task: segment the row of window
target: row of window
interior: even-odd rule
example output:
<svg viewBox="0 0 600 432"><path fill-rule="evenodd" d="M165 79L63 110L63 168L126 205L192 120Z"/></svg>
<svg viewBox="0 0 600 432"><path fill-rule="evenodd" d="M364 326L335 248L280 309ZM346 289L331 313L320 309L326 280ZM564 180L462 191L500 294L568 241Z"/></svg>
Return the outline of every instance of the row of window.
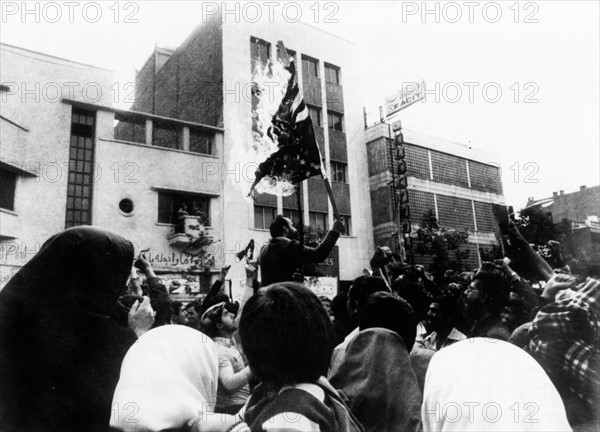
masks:
<svg viewBox="0 0 600 432"><path fill-rule="evenodd" d="M268 63L271 57L271 44L263 40L253 37L251 39L251 59L261 62L264 66ZM314 77L319 78L319 61L313 58L303 55L302 56L302 73ZM328 63L324 63L325 78L325 82L340 85L341 83L341 79L340 68L334 65ZM294 51L286 48L287 52L296 60L296 56Z"/></svg>
<svg viewBox="0 0 600 432"><path fill-rule="evenodd" d="M332 130L336 130L342 132L344 131L343 122L343 115L336 113L332 111L327 111L328 119L328 128ZM322 125L321 109L314 106L308 105L309 113L312 123L317 126L321 127Z"/></svg>
<svg viewBox="0 0 600 432"><path fill-rule="evenodd" d="M260 206L254 205L254 229L268 229L278 213L276 207L264 206ZM308 221L304 221L304 224L311 227L319 230L325 232L329 230L328 213L314 212L310 211ZM282 215L292 220L295 225L299 224L300 217L298 210L287 209L283 209ZM343 220L346 227L345 235L350 236L352 232L351 227L351 216L340 216Z"/></svg>

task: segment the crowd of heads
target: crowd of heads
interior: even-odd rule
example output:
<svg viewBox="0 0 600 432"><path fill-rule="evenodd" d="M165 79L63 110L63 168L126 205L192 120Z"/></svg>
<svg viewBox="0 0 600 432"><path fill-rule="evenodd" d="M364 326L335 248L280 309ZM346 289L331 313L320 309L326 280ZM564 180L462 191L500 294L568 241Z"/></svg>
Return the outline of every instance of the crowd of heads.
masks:
<svg viewBox="0 0 600 432"><path fill-rule="evenodd" d="M78 353L66 363L101 358L107 345L96 345L95 333L118 331L107 325L110 316L121 327L129 325L146 343L137 347L124 362L117 394L135 397L138 388L127 383L145 380L132 361L141 362L162 344L172 345L179 358L167 357L174 362L189 362L189 352L180 344L189 341L211 371L198 371L191 363L184 363L181 385L188 381L202 388L193 398L209 403L222 383L222 360L218 342L236 350L247 364L228 372L228 380L256 390L244 407L251 430L255 412L265 400L274 404L281 389L306 384L316 384L337 401L324 379L328 377L349 395L346 408L337 411L347 426L360 421L365 430L380 430L382 419L407 430L451 430L453 423L443 411L432 421L430 404L457 401L500 397L498 404L526 400L530 393L545 417L539 425L560 430L584 424L598 425L598 408L600 317L598 306L600 283L592 277L580 282L564 268L544 282L525 280L513 271L507 261L485 262L475 272L434 281L422 266L399 265L393 256L381 276L363 275L353 280L348 289L331 298L318 296L300 282L279 282L259 289L251 282L249 298L240 305L219 289L208 298L185 303L171 300L167 289L146 266L146 279L137 292L115 288L125 285L123 277L111 283L105 296L99 284L92 297L72 287L81 279L48 278L56 296L73 305L73 316L89 327L89 335L82 329L72 333L66 324L55 328L77 337L90 352ZM59 237L48 244L0 295L3 333L15 328L15 320L61 319L65 316L33 313L17 317L24 301L16 286L36 293L34 271L56 273L53 249L65 254ZM37 354L4 341L2 349L17 351L19 360L31 356L24 368L3 360L3 379L13 372L7 391L15 391L7 405L8 419L16 425L28 425L16 408L24 399L15 381L46 361ZM68 245L70 235L120 253L123 257L91 269L91 274L118 270L124 274L123 263L133 259L125 241L114 234L109 245L103 245L102 235L90 229L72 229L63 235ZM65 370L58 360L43 370L47 375L37 385L34 400L41 406L49 392L44 383L56 384ZM34 328L24 327L18 335L25 342L43 347L43 353L49 353L47 341L42 343ZM291 232L287 219L278 217L270 228L273 238ZM152 321L139 334L141 303L145 305L149 296ZM74 388L82 389L99 383L79 374ZM92 407L103 413L92 417L106 423L106 398ZM80 390L72 394L69 386L60 388L65 398L86 397ZM100 360L109 383L115 384L115 372ZM378 414L374 402L403 412ZM76 351L62 340L63 360ZM154 383L144 382L144 392L162 392ZM65 415L65 424L81 418L75 410ZM102 256L101 251L82 248L84 255ZM189 333L191 328L209 337L201 340ZM209 430L196 418L193 430ZM469 430L482 426L461 422L455 423ZM177 325L187 327L179 343ZM203 374L201 385L189 374ZM108 343L124 340L122 336L111 336ZM174 331L155 331L175 324ZM526 386L534 381L539 387L533 391ZM146 395L139 399L161 405ZM122 428L121 420L111 423L113 427ZM462 382L471 387L457 391Z"/></svg>

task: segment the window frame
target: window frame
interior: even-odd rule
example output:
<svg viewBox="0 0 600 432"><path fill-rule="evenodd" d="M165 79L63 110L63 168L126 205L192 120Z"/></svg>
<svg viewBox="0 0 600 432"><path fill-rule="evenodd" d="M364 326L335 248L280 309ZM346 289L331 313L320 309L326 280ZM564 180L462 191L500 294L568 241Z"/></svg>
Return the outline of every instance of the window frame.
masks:
<svg viewBox="0 0 600 432"><path fill-rule="evenodd" d="M347 163L330 160L330 172L332 181L339 183L348 184L347 167Z"/></svg>
<svg viewBox="0 0 600 432"><path fill-rule="evenodd" d="M340 71L341 71L340 67L328 63L324 63L325 75L325 82L334 84L339 85L341 85L341 76ZM335 72L335 80L330 80L332 72Z"/></svg>
<svg viewBox="0 0 600 432"><path fill-rule="evenodd" d="M176 225L177 221L177 213L183 202L185 201L189 215L193 216L193 211L194 203L200 201L206 201L206 211L202 210L205 214L207 223L205 226L211 227L211 202L213 197L198 193L157 190L157 224L163 224ZM170 197L170 221L161 220L161 197ZM179 201L180 205L175 205ZM178 197L175 200L174 197Z"/></svg>
<svg viewBox="0 0 600 432"><path fill-rule="evenodd" d="M307 104L307 106L311 120L314 126L323 127L322 122L322 110L321 108L310 105ZM314 111L317 115L318 121L319 122L315 123L314 118L312 114Z"/></svg>
<svg viewBox="0 0 600 432"><path fill-rule="evenodd" d="M270 227L270 222L267 226L266 222L267 220L265 217L265 210L266 210L270 209L273 213L272 215L273 217L271 221L277 216L277 207L266 206L258 205L254 205L254 229L264 230L268 230ZM257 227L256 225L257 213L257 209L261 209L261 211L262 227Z"/></svg>
<svg viewBox="0 0 600 432"><path fill-rule="evenodd" d="M334 111L329 110L327 111L328 119L328 129L333 130L339 131L340 132L344 132L344 116L341 114ZM335 116L339 117L339 123L340 127L339 129L334 127L334 123L333 119Z"/></svg>
<svg viewBox="0 0 600 432"><path fill-rule="evenodd" d="M319 60L313 58L305 55L302 55L302 73L305 75L311 76L315 78L320 78L319 73ZM311 70L313 65L315 74L311 74L312 70ZM308 65L310 65L311 69L308 68Z"/></svg>
<svg viewBox="0 0 600 432"><path fill-rule="evenodd" d="M252 36L250 39L250 56L252 60L258 61L262 63L263 65L267 65L271 59L271 43L257 37ZM261 58L261 48L266 48L266 59ZM258 48L257 51L258 57L254 53L252 48L256 46Z"/></svg>
<svg viewBox="0 0 600 432"><path fill-rule="evenodd" d="M323 212L309 211L309 215L308 226L312 228L316 228L321 230L326 233L329 229L329 217L328 213ZM320 225L319 222L323 222ZM318 220L318 218L321 219L322 220Z"/></svg>

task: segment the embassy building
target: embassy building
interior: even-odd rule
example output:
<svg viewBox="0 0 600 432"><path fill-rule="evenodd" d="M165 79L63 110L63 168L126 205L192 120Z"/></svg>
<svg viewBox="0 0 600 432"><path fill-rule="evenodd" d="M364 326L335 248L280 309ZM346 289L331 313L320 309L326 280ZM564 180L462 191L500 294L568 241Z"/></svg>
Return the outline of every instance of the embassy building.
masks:
<svg viewBox="0 0 600 432"><path fill-rule="evenodd" d="M224 21L218 12L199 25L177 49L156 48L136 75L135 101L129 110L112 107L114 76L111 71L4 44L0 45L2 56L2 99L0 173L2 180L2 199L0 203L0 237L2 286L38 249L47 238L65 228L85 224L108 228L133 241L137 252L145 251L157 273L167 275L182 273L190 268L190 258L181 252L190 241L187 234L174 232L184 202L191 220L215 240L209 248L214 257L213 276L222 265L237 262L235 255L253 238L258 248L270 239L269 224L278 213L298 221L299 211L297 194L285 197L264 193L247 198L258 165L254 150L257 136L264 132L266 124L260 97L265 88L277 88L277 41L282 40L297 63L298 77L330 178L338 209L350 230L338 240L335 251L316 271L339 281L349 281L360 275L374 251L367 157L362 117L356 44L302 23L281 25ZM322 178L311 178L300 185L300 201L305 224L323 232L333 225L333 213ZM245 279L243 265L233 265L229 275L233 289ZM280 89L271 100L277 105L282 95ZM331 294L331 284L323 288L323 293ZM41 96L24 92L28 89L41 92Z"/></svg>

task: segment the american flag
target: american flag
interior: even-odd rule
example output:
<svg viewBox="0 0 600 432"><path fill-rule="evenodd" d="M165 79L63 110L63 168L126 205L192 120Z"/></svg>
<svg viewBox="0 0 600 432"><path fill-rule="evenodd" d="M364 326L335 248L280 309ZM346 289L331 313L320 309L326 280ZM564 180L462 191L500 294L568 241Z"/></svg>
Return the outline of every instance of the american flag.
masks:
<svg viewBox="0 0 600 432"><path fill-rule="evenodd" d="M267 131L267 136L277 144L277 150L268 157L264 162L260 164L255 174L255 180L250 191L250 195L257 184L265 177L269 177L277 181L285 181L296 184L310 177L322 174L320 151L316 141L313 125L310 117L308 108L304 102L301 91L298 85L294 59L288 56L284 46L280 41L278 45L286 69L290 74L285 95L271 121L271 125Z"/></svg>

